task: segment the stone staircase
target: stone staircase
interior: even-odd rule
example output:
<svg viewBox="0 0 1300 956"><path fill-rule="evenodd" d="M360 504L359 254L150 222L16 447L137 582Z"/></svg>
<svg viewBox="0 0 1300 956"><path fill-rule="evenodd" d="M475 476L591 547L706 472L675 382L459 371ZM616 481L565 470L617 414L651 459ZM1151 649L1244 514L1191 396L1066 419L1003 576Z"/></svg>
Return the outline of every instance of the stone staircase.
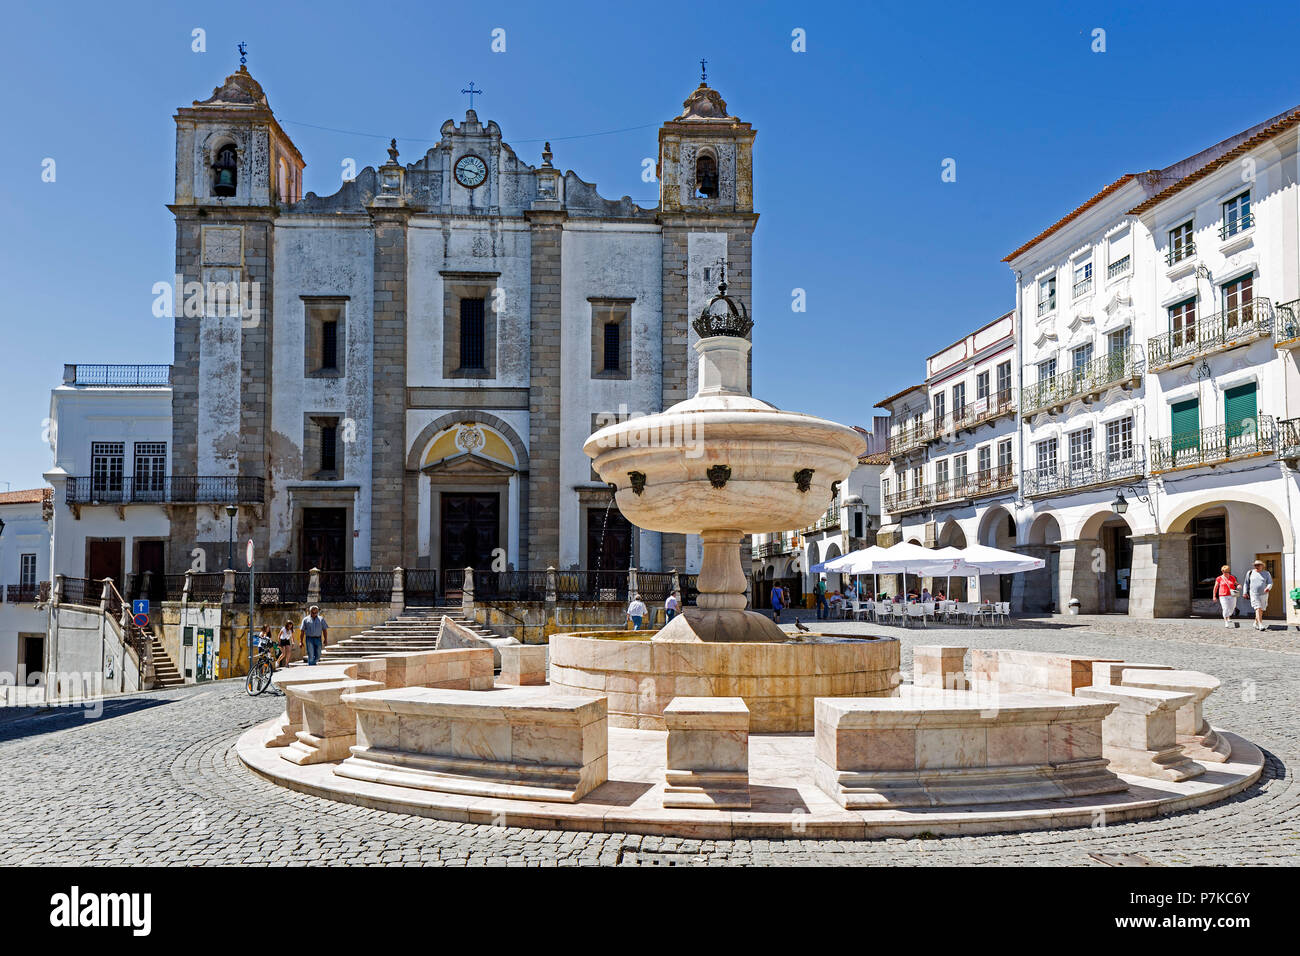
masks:
<svg viewBox="0 0 1300 956"><path fill-rule="evenodd" d="M151 641L151 653L153 664L155 686L167 688L184 685L184 678L167 654L161 642L151 632L149 636Z"/></svg>
<svg viewBox="0 0 1300 956"><path fill-rule="evenodd" d="M434 650L440 631L441 619L445 615L485 639L500 640L500 635L464 617L459 606L424 608L409 607L399 616L365 631L326 646L322 655L322 660L377 656L382 654Z"/></svg>

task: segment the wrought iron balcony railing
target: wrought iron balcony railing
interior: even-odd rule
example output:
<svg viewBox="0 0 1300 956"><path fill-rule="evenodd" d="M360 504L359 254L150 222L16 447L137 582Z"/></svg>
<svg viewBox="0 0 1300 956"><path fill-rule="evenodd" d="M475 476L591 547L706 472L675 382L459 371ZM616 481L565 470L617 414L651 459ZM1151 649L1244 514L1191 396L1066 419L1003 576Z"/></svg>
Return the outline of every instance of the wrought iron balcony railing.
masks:
<svg viewBox="0 0 1300 956"><path fill-rule="evenodd" d="M886 496L884 510L894 513L902 513L955 503L986 495L1012 490L1016 487L1014 472L1010 464L992 468L909 489Z"/></svg>
<svg viewBox="0 0 1300 956"><path fill-rule="evenodd" d="M793 545L791 539L786 537L781 537L776 539L761 543L756 549L758 553L759 557L769 557L789 553L793 550Z"/></svg>
<svg viewBox="0 0 1300 956"><path fill-rule="evenodd" d="M893 431L889 439L889 454L895 457L903 455L907 452L923 446L932 436L932 422L927 418L907 424Z"/></svg>
<svg viewBox="0 0 1300 956"><path fill-rule="evenodd" d="M1056 308L1055 296L1052 296L1047 299L1039 301L1037 309L1037 316L1040 318Z"/></svg>
<svg viewBox="0 0 1300 956"><path fill-rule="evenodd" d="M68 479L65 492L65 503L72 505L95 504L162 503L195 504L215 503L220 504L264 503L264 478L251 476L153 476L139 477L81 476Z"/></svg>
<svg viewBox="0 0 1300 956"><path fill-rule="evenodd" d="M1300 346L1300 299L1276 305L1274 324L1274 338L1276 347L1290 349Z"/></svg>
<svg viewBox="0 0 1300 956"><path fill-rule="evenodd" d="M1300 418L1295 419L1286 419L1278 421L1278 457L1286 459L1295 459L1300 458Z"/></svg>
<svg viewBox="0 0 1300 956"><path fill-rule="evenodd" d="M64 366L64 384L95 387L146 386L154 387L171 385L171 365L119 365L97 364L70 364Z"/></svg>
<svg viewBox="0 0 1300 956"><path fill-rule="evenodd" d="M1225 240L1250 228L1254 225L1254 220L1253 213L1248 213L1235 219L1226 220L1219 230L1219 235L1221 239Z"/></svg>
<svg viewBox="0 0 1300 956"><path fill-rule="evenodd" d="M1093 278L1090 276L1074 283L1072 289L1073 297L1077 299L1091 291L1093 287Z"/></svg>
<svg viewBox="0 0 1300 956"><path fill-rule="evenodd" d="M1269 298L1257 297L1251 301L1149 339L1147 359L1149 370L1172 368L1206 355L1240 346L1273 335L1273 310Z"/></svg>
<svg viewBox="0 0 1300 956"><path fill-rule="evenodd" d="M1153 474L1180 469L1212 465L1274 453L1278 451L1278 429L1276 421L1272 416L1260 415L1256 418L1151 440L1151 470Z"/></svg>
<svg viewBox="0 0 1300 956"><path fill-rule="evenodd" d="M15 604L24 603L35 603L48 600L49 581L29 584L10 584L6 586L6 602Z"/></svg>
<svg viewBox="0 0 1300 956"><path fill-rule="evenodd" d="M1137 380L1141 374L1135 362L1133 350L1130 346L1113 350L1092 359L1083 365L1034 384L1023 388L1020 406L1022 415L1030 415L1043 409L1061 406L1074 399L1099 392L1114 385Z"/></svg>
<svg viewBox="0 0 1300 956"><path fill-rule="evenodd" d="M1174 243L1165 257L1166 262L1170 267L1193 256L1196 252L1195 241L1190 239L1180 243Z"/></svg>
<svg viewBox="0 0 1300 956"><path fill-rule="evenodd" d="M838 528L840 524L840 501L838 497L833 499L827 510L816 522L804 529L805 533L817 532L831 528Z"/></svg>
<svg viewBox="0 0 1300 956"><path fill-rule="evenodd" d="M1132 260L1130 255L1125 255L1120 259L1113 263L1109 264L1107 271L1107 279L1113 279L1131 271Z"/></svg>
<svg viewBox="0 0 1300 956"><path fill-rule="evenodd" d="M1128 454L1102 454L1081 460L1053 462L1049 465L1025 470L1023 478L1023 492L1026 497L1038 497L1103 485L1113 482L1126 481L1146 476L1146 456L1140 448L1133 447Z"/></svg>

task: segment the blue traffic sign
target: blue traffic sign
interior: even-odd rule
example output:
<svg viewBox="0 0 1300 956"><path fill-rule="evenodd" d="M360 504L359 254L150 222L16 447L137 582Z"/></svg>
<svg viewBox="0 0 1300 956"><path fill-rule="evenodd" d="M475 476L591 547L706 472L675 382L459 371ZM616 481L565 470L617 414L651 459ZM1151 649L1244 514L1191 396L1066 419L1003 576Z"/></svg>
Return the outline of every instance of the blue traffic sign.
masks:
<svg viewBox="0 0 1300 956"><path fill-rule="evenodd" d="M146 598L132 601L132 615L149 615L150 603Z"/></svg>

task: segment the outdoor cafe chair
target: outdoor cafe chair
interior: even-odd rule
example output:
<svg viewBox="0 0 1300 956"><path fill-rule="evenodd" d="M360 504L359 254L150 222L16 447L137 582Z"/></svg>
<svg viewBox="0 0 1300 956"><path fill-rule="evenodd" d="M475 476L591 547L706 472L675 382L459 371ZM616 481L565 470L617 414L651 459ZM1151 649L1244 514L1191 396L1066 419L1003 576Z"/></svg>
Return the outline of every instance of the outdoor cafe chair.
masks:
<svg viewBox="0 0 1300 956"><path fill-rule="evenodd" d="M908 620L920 619L922 626L926 626L928 622L927 608L932 613L933 607L931 604L911 603L906 606L906 616Z"/></svg>

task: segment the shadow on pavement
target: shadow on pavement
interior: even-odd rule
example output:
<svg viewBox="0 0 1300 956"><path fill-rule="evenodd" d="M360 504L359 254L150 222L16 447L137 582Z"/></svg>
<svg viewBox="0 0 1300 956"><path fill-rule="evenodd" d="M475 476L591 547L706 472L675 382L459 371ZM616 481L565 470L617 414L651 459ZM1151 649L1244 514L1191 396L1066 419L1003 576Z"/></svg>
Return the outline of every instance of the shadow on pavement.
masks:
<svg viewBox="0 0 1300 956"><path fill-rule="evenodd" d="M95 700L74 706L55 707L37 706L6 707L0 710L0 742L33 737L43 734L93 724L108 719L120 717L177 702L177 700L157 697L130 697Z"/></svg>

